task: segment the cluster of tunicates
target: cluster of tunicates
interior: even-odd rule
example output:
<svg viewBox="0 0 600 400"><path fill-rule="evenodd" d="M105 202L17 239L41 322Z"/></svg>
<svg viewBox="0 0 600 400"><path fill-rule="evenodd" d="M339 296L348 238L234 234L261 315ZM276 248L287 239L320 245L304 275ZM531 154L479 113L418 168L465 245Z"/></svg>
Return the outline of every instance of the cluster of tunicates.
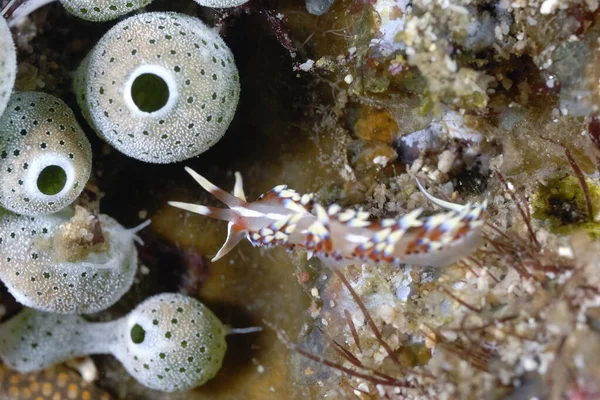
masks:
<svg viewBox="0 0 600 400"><path fill-rule="evenodd" d="M226 349L225 336L228 332L212 312L196 300L181 295L165 294L152 297L143 302L127 316L112 322L90 323L81 315L103 311L114 304L131 288L137 268L137 228L127 229L109 216L92 212L77 203L92 173L92 147L73 110L62 100L47 93L14 91L18 54L9 29L38 8L55 0L28 0L21 3L7 22L0 12L0 278L17 301L27 306L21 313L0 325L0 359L10 367L23 372L37 370L80 356L91 354L113 354L140 383L159 391L186 390L203 384L218 372ZM75 74L74 89L81 114L95 133L119 152L141 161L153 163L173 163L195 157L207 150L223 136L234 116L240 94L240 83L233 55L219 34L197 18L172 12L141 12L153 0L59 0L66 11L87 21L109 21L133 12L139 12L115 24L82 61ZM195 0L199 5L220 8L240 6L248 0Z"/></svg>

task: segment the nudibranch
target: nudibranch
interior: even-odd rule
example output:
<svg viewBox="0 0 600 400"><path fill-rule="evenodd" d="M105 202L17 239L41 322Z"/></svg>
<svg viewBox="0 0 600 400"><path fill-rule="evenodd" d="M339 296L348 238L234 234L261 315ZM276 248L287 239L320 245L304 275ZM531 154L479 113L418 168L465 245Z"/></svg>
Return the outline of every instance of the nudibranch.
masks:
<svg viewBox="0 0 600 400"><path fill-rule="evenodd" d="M219 188L191 169L186 167L187 172L206 190L230 208L222 209L181 202L168 202L173 206L192 212L228 222L228 235L225 243L213 259L217 260L226 254L245 237L255 246L268 247L283 246L287 249L298 247L306 249L309 255L315 255L330 267L339 267L356 263L367 263L409 264L425 266L445 266L457 261L475 251L482 242L481 230L487 202L459 205L435 198L424 190L419 182L419 187L428 199L449 210L429 216L421 216L423 210L419 208L397 219L392 218L373 221L369 213L359 210L343 209L335 203L326 208L316 202L313 194L300 194L283 184L260 196L256 202L247 202L243 189L241 175L237 172L233 195Z"/></svg>
<svg viewBox="0 0 600 400"><path fill-rule="evenodd" d="M202 385L217 374L221 366L227 347L225 338L231 331L204 305L194 298L174 293L165 293L148 298L123 318L108 322L92 323L79 316L48 313L26 309L0 326L0 357L7 366L20 372L37 371L73 358L91 354L113 354L131 375L142 384L152 389L167 392L187 390Z"/></svg>

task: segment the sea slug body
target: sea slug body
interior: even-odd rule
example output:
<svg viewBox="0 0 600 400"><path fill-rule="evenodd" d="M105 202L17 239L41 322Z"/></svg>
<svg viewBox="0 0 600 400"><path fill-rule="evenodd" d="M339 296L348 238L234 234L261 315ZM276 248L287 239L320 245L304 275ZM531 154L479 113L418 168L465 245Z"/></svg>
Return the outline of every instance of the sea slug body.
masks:
<svg viewBox="0 0 600 400"><path fill-rule="evenodd" d="M397 219L370 220L370 215L360 210L344 209L334 203L326 208L315 202L312 194L300 194L281 184L264 194L255 202L247 202L243 191L240 173L236 173L236 182L233 195L217 187L191 169L185 168L202 187L227 205L230 209L221 209L188 203L170 202L171 205L185 210L229 222L227 240L213 260L221 258L245 237L255 246L267 247L282 246L288 249L299 247L318 257L331 267L338 267L359 262L372 264L385 263L397 265L406 264L429 266L445 266L461 259L477 249L482 240L481 229L484 224L483 215L488 203L459 205L434 198L421 188L431 201L450 210L422 218L422 209L417 209Z"/></svg>

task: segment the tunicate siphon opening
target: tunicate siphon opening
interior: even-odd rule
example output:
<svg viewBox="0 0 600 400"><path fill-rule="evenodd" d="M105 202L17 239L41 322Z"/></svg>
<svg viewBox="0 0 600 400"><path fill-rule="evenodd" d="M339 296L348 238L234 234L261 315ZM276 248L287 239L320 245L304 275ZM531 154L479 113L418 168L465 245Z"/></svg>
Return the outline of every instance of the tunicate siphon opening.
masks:
<svg viewBox="0 0 600 400"><path fill-rule="evenodd" d="M130 334L132 340L134 344L139 344L143 342L145 338L145 331L139 324L135 324L131 329Z"/></svg>
<svg viewBox="0 0 600 400"><path fill-rule="evenodd" d="M167 83L159 76L148 72L137 77L132 84L131 95L134 103L141 111L151 113L159 110L165 106L169 99L169 89Z"/></svg>
<svg viewBox="0 0 600 400"><path fill-rule="evenodd" d="M37 180L37 186L40 192L46 195L54 195L61 192L65 186L67 179L67 175L64 169L59 166L51 165L43 169L40 173Z"/></svg>

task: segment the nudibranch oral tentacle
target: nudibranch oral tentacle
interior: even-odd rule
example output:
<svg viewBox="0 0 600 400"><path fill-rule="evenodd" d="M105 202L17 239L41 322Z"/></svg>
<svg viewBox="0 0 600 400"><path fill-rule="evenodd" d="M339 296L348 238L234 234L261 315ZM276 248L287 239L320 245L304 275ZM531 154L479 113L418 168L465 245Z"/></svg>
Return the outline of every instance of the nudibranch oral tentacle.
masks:
<svg viewBox="0 0 600 400"><path fill-rule="evenodd" d="M206 190L227 205L228 210L188 203L168 202L173 206L192 212L228 222L228 238L213 260L217 260L227 254L245 236L255 246L267 247L282 246L290 250L296 247L305 248L310 256L315 255L333 268L360 262L372 264L385 263L397 265L408 264L427 266L445 266L457 261L475 251L482 242L481 230L484 225L484 213L488 202L461 205L438 199L427 192L417 179L417 185L427 199L448 210L428 216L421 216L423 210L418 208L397 219L391 218L374 221L368 213L361 210L343 209L336 204L325 207L315 202L313 194L300 194L284 185L277 186L261 196L254 202L247 202L243 190L241 176L237 171L234 196L219 188L189 168L185 169Z"/></svg>

